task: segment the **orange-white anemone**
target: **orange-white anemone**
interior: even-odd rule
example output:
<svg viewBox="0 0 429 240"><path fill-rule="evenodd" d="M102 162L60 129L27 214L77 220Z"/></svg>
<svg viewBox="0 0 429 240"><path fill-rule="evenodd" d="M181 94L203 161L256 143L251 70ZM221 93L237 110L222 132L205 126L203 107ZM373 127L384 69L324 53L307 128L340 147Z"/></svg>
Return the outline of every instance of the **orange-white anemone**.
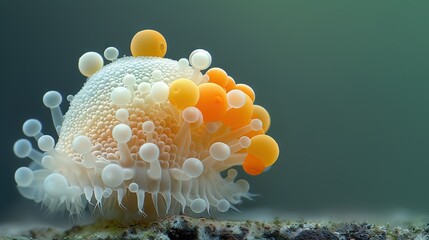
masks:
<svg viewBox="0 0 429 240"><path fill-rule="evenodd" d="M105 50L104 57L112 62L104 67L102 56L94 52L85 53L79 60L78 65L80 72L89 78L77 95L67 97L70 107L64 117L60 108L62 97L57 91L49 91L43 97L43 102L51 111L54 126L59 136L57 143L52 136L42 134L42 124L37 119L29 119L23 125L23 131L26 136L35 138L40 151L33 148L29 140L21 139L14 144L14 153L21 158L30 157L34 162L31 166L18 168L14 176L20 192L24 197L44 204L52 211L67 209L71 214L81 215L90 205L95 206L106 218L132 219L184 212L199 213L214 211L226 212L244 198L251 198L248 181L241 179L236 181L237 171L232 167L241 166L249 175L258 175L277 160L279 153L278 146L274 139L265 134L270 125L270 116L264 108L254 104L256 93L246 84L238 84L221 68L212 68L202 74L211 65L211 56L207 51L199 49L191 53L188 59L183 58L178 61L163 58L167 50L167 45L163 36L154 30L145 30L137 33L131 43L132 57L117 58L120 52L112 46ZM220 175L226 170L226 178Z"/></svg>

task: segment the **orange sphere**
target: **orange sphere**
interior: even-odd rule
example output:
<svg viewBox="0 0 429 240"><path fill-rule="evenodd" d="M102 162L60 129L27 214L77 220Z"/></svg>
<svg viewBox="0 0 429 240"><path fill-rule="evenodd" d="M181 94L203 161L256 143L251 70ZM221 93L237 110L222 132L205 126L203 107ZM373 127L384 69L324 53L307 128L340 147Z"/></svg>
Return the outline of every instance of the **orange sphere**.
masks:
<svg viewBox="0 0 429 240"><path fill-rule="evenodd" d="M204 83L199 86L199 98L196 106L201 112L203 116L203 122L211 122L220 120L225 114L227 110L228 105L226 93L223 88L218 85L214 83Z"/></svg>
<svg viewBox="0 0 429 240"><path fill-rule="evenodd" d="M199 90L197 85L192 81L188 79L182 78L178 79L177 79L171 83L169 90L169 99L171 103L179 109L182 110L188 107L192 107L193 106L198 102L199 94Z"/></svg>
<svg viewBox="0 0 429 240"><path fill-rule="evenodd" d="M218 84L220 86L223 88L225 88L228 82L227 74L223 69L219 68L210 68L206 73L209 77L209 82Z"/></svg>
<svg viewBox="0 0 429 240"><path fill-rule="evenodd" d="M248 150L248 153L263 161L266 167L273 165L277 159L279 155L279 149L278 145L275 140L271 137L267 135L257 135L251 138L251 143L247 150Z"/></svg>
<svg viewBox="0 0 429 240"><path fill-rule="evenodd" d="M265 169L265 165L263 161L257 158L251 154L248 154L245 159L242 165L243 169L247 174L256 176L257 175L261 174Z"/></svg>
<svg viewBox="0 0 429 240"><path fill-rule="evenodd" d="M141 56L164 57L167 51L167 44L165 39L162 34L154 30L142 30L134 35L132 39L130 47L132 55L135 57Z"/></svg>

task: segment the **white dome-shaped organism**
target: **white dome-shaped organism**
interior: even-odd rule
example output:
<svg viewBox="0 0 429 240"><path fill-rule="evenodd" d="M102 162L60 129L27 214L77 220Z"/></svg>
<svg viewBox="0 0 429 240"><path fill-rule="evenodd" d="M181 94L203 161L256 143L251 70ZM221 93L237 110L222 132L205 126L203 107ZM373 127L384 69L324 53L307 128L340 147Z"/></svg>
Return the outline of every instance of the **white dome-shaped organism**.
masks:
<svg viewBox="0 0 429 240"><path fill-rule="evenodd" d="M197 216L202 213L225 212L235 208L245 198L251 199L249 182L238 178L237 167L242 167L245 172L251 175L257 175L273 165L278 157L279 149L275 141L265 133L271 122L268 112L260 106L254 105L255 93L248 85L237 83L221 68L210 68L212 57L206 50L198 49L179 61L163 58L168 47L161 34L153 30L140 31L133 39L131 46L133 57L119 57L119 51L111 46L104 51L104 57L111 62L104 67L101 54L93 52L84 53L78 62L79 72L88 77L79 92L68 97L70 105L64 116L61 111L62 95L55 91L48 91L42 98L43 104L50 109L53 126L59 136L42 134L42 125L38 120L30 119L24 122L22 129L24 135L34 139L37 144L35 149L29 140L21 139L14 144L13 151L18 158L30 158L33 162L30 167L20 167L15 174L15 180L19 191L24 197L44 204L52 211L66 210L72 215L81 215L85 212L96 212L99 217L121 220L148 218L152 219L166 215L184 212Z"/></svg>

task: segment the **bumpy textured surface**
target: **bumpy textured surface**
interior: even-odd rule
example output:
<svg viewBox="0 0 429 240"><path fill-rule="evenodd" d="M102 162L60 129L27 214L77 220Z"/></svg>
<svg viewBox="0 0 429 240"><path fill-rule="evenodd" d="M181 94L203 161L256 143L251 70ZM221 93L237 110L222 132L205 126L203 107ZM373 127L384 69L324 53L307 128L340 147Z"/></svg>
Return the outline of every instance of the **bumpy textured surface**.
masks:
<svg viewBox="0 0 429 240"><path fill-rule="evenodd" d="M367 222L349 223L345 223L329 221L279 221L281 220L262 222L264 221L218 221L201 218L197 219L184 216L176 216L158 220L152 223L144 223L138 222L128 225L124 225L114 222L103 222L91 225L81 227L77 226L65 231L46 228L35 229L18 233L4 235L2 239L30 239L32 238L43 239L145 239L234 239L238 240L245 239L273 239L296 240L347 240L351 239L360 240L385 240L410 239L421 240L429 238L429 229L428 224L416 223L408 223L408 227L391 227L388 225L381 225L371 224Z"/></svg>

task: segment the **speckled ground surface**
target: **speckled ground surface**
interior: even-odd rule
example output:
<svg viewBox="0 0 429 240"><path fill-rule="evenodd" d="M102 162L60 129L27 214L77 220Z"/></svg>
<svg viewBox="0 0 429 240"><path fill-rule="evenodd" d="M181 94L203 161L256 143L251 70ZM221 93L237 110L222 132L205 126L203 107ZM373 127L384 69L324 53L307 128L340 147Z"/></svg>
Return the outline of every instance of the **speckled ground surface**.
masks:
<svg viewBox="0 0 429 240"><path fill-rule="evenodd" d="M128 225L124 225L114 222L99 222L95 224L84 226L76 226L68 230L64 231L52 228L38 228L21 232L9 233L0 233L0 239L117 239L261 239L322 240L342 240L351 239L358 240L377 240L390 239L394 240L409 239L414 239L418 240L429 239L429 224L414 224L410 223L405 227L390 227L388 224L384 225L377 225L366 222L350 223L346 223L327 221L283 221L279 220L267 221L220 221L202 218L194 218L186 216L172 216L150 223L144 223L138 222Z"/></svg>

